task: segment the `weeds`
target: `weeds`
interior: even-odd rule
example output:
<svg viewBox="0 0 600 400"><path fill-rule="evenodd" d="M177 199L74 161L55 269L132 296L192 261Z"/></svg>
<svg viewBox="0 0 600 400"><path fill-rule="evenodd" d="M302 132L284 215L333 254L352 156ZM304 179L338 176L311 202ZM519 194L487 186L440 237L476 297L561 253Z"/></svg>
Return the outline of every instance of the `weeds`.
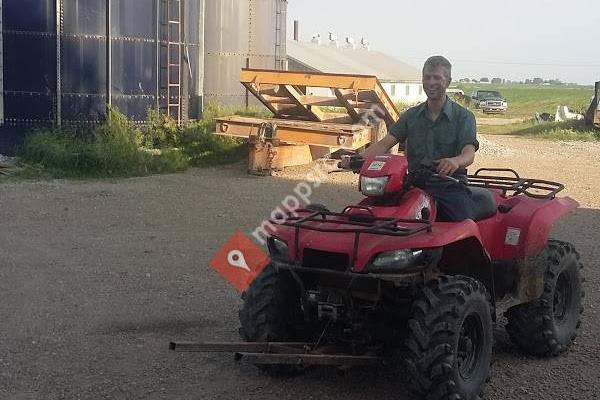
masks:
<svg viewBox="0 0 600 400"><path fill-rule="evenodd" d="M169 116L162 113L155 108L150 108L147 113L147 126L143 131L141 145L146 148L151 148L158 149L176 147L180 145L182 133L181 129L177 126L177 121Z"/></svg>
<svg viewBox="0 0 600 400"><path fill-rule="evenodd" d="M241 109L238 107L225 106L217 104L210 104L205 107L202 120L191 123L184 128L182 139L182 149L189 158L192 166L202 166L224 164L236 162L244 158L247 153L245 143L242 139L223 136L217 136L212 133L216 130L215 118L230 115L242 115L250 117L267 117L270 113L258 108Z"/></svg>
<svg viewBox="0 0 600 400"><path fill-rule="evenodd" d="M569 120L569 121L545 123L531 126L517 131L516 133L519 134L538 137L547 139L562 140L600 141L600 131L589 126L587 126L583 120Z"/></svg>
<svg viewBox="0 0 600 400"><path fill-rule="evenodd" d="M506 134L513 135L530 136L543 139L563 140L600 141L600 130L591 127L585 124L584 120L571 120L560 122L547 122L534 125L533 121L526 121L505 125L482 125L478 126L478 133L485 134Z"/></svg>
<svg viewBox="0 0 600 400"><path fill-rule="evenodd" d="M191 122L183 127L178 127L176 121L154 109L148 110L147 124L141 128L131 123L124 115L114 108L108 108L109 118L103 124L87 129L76 128L38 130L27 137L20 154L20 171L17 175L23 178L50 178L123 177L182 171L191 166L204 166L234 162L242 159L248 153L242 139L214 136L216 117L235 114L259 117L267 117L267 112L257 108L244 109L213 104L206 106L202 120Z"/></svg>

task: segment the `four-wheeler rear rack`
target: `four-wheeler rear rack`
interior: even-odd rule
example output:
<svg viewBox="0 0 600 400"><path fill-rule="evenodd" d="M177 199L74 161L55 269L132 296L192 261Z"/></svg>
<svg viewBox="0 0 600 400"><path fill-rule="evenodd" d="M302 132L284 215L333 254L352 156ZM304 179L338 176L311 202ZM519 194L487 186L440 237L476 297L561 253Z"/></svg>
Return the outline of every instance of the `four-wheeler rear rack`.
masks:
<svg viewBox="0 0 600 400"><path fill-rule="evenodd" d="M551 199L555 198L556 194L564 189L564 185L560 183L551 181L527 178L521 178L516 171L511 169L497 168L479 168L474 175L468 175L469 186L486 188L487 189L498 189L502 191L502 195L506 197L512 197L521 194L534 198L543 199ZM481 172L493 172L508 173L515 176L482 175Z"/></svg>

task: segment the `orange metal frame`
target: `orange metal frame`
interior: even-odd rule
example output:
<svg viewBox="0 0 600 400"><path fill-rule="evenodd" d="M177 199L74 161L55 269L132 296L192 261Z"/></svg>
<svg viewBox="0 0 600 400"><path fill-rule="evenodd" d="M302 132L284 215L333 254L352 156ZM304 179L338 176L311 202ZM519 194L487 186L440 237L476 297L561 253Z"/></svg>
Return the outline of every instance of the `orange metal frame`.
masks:
<svg viewBox="0 0 600 400"><path fill-rule="evenodd" d="M298 165L299 161L309 162L313 159L305 157L308 146L319 146L321 150L330 151L336 149L356 150L378 139L379 124L372 121L383 120L389 126L399 118L399 112L375 76L251 69L242 69L240 83L274 114L274 118L251 118L236 116L216 118L216 135L221 135L248 138L250 143L249 172L254 173L269 173L274 166ZM326 95L317 96L309 94L309 88L326 88ZM284 152L281 146L287 145Z"/></svg>

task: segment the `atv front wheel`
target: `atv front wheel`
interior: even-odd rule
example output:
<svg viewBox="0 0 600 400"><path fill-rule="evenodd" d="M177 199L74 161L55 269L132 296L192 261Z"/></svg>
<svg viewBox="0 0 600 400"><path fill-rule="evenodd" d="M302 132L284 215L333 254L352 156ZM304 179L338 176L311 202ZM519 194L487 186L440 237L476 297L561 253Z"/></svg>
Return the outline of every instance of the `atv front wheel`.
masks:
<svg viewBox="0 0 600 400"><path fill-rule="evenodd" d="M407 363L416 385L417 390L428 399L437 400L453 398L467 400L476 399L482 386L488 377L492 353L493 337L492 328L491 309L486 289L482 283L469 277L443 275L428 283L424 288L412 305L412 317L409 321L409 335L407 341L409 353Z"/></svg>
<svg viewBox="0 0 600 400"><path fill-rule="evenodd" d="M241 325L239 332L241 337L247 342L289 342L301 339L300 331L303 321L300 299L300 289L288 271L278 271L270 263L252 283L244 295L244 303L239 312L239 318ZM289 374L297 370L294 366L257 364L258 367L270 374L275 375Z"/></svg>
<svg viewBox="0 0 600 400"><path fill-rule="evenodd" d="M512 341L521 349L530 354L541 356L555 356L567 349L575 339L580 323L581 314L583 310L582 301L584 293L580 271L583 267L579 260L579 255L575 249L570 243L553 240L549 240L546 247L541 254L542 260L546 265L544 277L544 289L541 298L532 302L511 307L505 314L508 320L506 329Z"/></svg>

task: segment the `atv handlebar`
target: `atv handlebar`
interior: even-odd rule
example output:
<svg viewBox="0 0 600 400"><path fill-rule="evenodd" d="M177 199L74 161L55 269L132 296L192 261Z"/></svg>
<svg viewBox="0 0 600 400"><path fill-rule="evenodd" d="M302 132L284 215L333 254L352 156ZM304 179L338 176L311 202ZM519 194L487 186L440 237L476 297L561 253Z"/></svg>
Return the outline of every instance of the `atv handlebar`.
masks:
<svg viewBox="0 0 600 400"><path fill-rule="evenodd" d="M441 180L448 180L455 183L460 183L460 180L448 175L443 176L439 174L434 166L430 164L423 164L419 169L409 172L407 182L411 182L411 186L416 181L424 182L432 178L435 178ZM345 160L339 162L338 165L339 170L330 172L342 172L351 171L355 173L359 173L366 160L360 155L345 156L349 161L345 162Z"/></svg>
<svg viewBox="0 0 600 400"><path fill-rule="evenodd" d="M355 173L359 173L365 161L365 159L360 155L352 155L345 158L349 159L348 163L346 167L344 165L344 160L340 161L338 164L339 171L331 171L334 172L342 172L351 171Z"/></svg>

